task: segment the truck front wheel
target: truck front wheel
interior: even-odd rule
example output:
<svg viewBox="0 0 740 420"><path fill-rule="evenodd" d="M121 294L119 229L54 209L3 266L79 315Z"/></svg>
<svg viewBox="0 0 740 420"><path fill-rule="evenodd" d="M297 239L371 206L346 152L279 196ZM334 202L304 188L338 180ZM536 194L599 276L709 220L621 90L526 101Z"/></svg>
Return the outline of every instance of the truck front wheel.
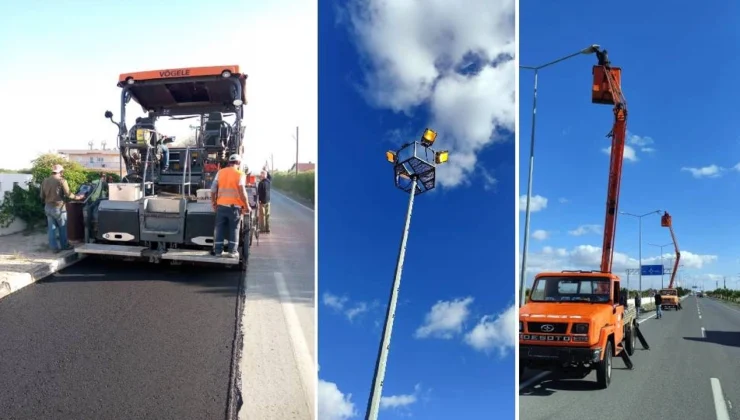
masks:
<svg viewBox="0 0 740 420"><path fill-rule="evenodd" d="M631 323L625 330L624 344L625 350L629 356L633 355L635 351L636 338L635 335L635 326Z"/></svg>
<svg viewBox="0 0 740 420"><path fill-rule="evenodd" d="M609 386L611 379L612 369L613 347L611 340L608 340L606 344L604 356L602 360L596 365L597 381L598 387L601 389L605 389Z"/></svg>

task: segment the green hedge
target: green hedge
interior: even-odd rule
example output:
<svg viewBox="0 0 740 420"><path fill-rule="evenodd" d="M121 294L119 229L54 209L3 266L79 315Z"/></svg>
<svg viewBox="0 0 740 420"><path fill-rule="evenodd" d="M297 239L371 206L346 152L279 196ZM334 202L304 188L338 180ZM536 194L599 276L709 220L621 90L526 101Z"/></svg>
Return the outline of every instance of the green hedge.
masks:
<svg viewBox="0 0 740 420"><path fill-rule="evenodd" d="M296 173L294 172L276 172L272 174L272 185L274 188L287 193L295 195L312 203L314 203L315 182L315 172L313 171Z"/></svg>

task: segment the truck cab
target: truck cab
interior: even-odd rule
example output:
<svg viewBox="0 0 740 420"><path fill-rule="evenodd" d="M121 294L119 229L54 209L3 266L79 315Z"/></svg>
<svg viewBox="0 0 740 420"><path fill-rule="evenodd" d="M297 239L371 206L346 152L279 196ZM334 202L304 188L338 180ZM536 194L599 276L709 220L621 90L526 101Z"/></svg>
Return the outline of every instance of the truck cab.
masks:
<svg viewBox="0 0 740 420"><path fill-rule="evenodd" d="M613 274L587 271L542 272L536 276L526 303L519 310L520 377L527 368L564 373L569 376L584 377L595 369L597 373L597 382L601 388L607 388L611 379L612 359L626 349L628 355L633 354L635 346L635 309L627 307L627 296L622 294L619 277Z"/></svg>
<svg viewBox="0 0 740 420"><path fill-rule="evenodd" d="M658 292L662 299L662 303L661 305L662 309L671 308L678 310L681 309L680 299L679 298L677 289L673 288L666 288L662 289Z"/></svg>

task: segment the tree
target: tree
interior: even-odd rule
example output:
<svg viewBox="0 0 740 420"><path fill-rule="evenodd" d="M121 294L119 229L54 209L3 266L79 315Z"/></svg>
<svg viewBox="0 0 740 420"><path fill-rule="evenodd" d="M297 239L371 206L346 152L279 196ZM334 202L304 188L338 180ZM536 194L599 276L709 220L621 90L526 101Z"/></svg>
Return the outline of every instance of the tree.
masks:
<svg viewBox="0 0 740 420"><path fill-rule="evenodd" d="M30 228L42 224L46 218L41 200L39 187L42 181L51 174L52 165L59 164L64 167L65 177L72 192L77 191L80 185L88 182L89 173L83 166L76 162L70 162L60 155L48 153L40 155L33 161L30 171L32 178L26 189L16 185L12 191L6 192L0 207L0 227L6 228L17 219L23 220Z"/></svg>

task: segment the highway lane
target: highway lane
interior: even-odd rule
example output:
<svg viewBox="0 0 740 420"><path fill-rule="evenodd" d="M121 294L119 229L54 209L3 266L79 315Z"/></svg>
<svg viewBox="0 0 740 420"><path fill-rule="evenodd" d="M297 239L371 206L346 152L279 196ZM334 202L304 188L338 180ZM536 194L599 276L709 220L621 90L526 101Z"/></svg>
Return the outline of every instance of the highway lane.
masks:
<svg viewBox="0 0 740 420"><path fill-rule="evenodd" d="M242 320L244 344L240 359L241 387L244 403L239 412L239 419L284 420L295 419L306 420L314 418L315 384L317 374L315 346L316 341L315 300L315 220L313 211L273 191L272 198L271 233L260 236L259 245L254 246L248 270L245 307Z"/></svg>
<svg viewBox="0 0 740 420"><path fill-rule="evenodd" d="M593 418L597 415L619 415L625 417L655 418L726 419L721 416L727 405L715 404L715 398L721 403L726 399L740 401L739 375L740 365L731 362L740 356L740 335L721 333L727 331L740 332L740 309L731 309L723 304L691 296L683 301L684 311L667 311L661 320L654 319L654 312L646 315L640 327L651 348L648 352L640 347L632 358L636 370L627 371L621 359L615 359L611 386L606 390L595 390L595 372L582 380L563 380L552 374L533 380L530 373L520 387L520 416L522 420ZM716 378L724 394L716 398L712 378ZM737 410L729 409L731 419L740 419ZM715 337L716 343L703 337L702 327L709 332L707 337Z"/></svg>
<svg viewBox="0 0 740 420"><path fill-rule="evenodd" d="M273 234L262 236L252 255L246 278L243 273L215 269L86 260L43 282L36 283L0 300L0 418L17 419L45 418L64 419L97 418L213 419L226 417L232 363L232 345L239 318L243 335L237 363L243 399L241 417L249 413L251 418L307 418L306 391L295 366L307 366L305 352L293 351L295 336L305 335L311 361L315 331L313 305L313 213L275 193L273 201ZM247 282L242 314L237 314L239 284ZM282 405L282 411L275 407L265 410L265 400ZM278 317L273 308L276 304L282 311ZM273 300L265 305L266 296Z"/></svg>

